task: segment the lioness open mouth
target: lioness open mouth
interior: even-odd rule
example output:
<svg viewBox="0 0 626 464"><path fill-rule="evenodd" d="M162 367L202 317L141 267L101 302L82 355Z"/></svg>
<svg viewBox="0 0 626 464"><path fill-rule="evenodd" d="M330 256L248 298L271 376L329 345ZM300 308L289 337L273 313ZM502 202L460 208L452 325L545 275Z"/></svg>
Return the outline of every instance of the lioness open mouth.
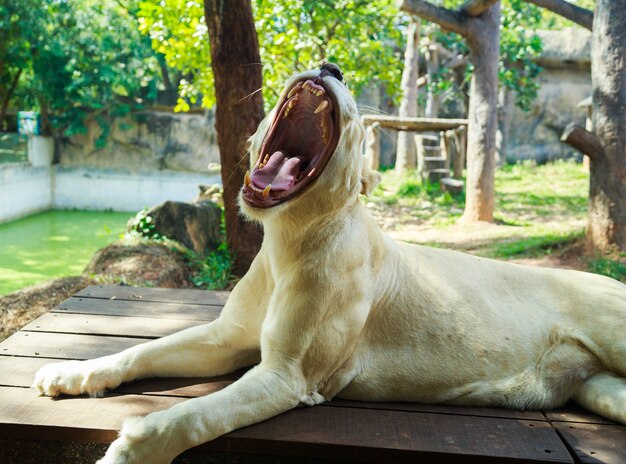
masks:
<svg viewBox="0 0 626 464"><path fill-rule="evenodd" d="M302 192L308 186L323 172L337 145L340 133L338 107L333 97L326 89L322 79L318 78L297 81L278 105L278 111L261 145L260 155L251 173L247 172L244 180L243 199L251 206L259 208L268 208L284 202Z"/></svg>

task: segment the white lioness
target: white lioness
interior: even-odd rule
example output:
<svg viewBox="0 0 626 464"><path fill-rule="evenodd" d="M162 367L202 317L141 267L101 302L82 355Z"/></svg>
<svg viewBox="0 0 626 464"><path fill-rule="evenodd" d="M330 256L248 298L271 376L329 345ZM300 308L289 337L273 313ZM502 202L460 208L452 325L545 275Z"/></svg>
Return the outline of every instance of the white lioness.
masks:
<svg viewBox="0 0 626 464"><path fill-rule="evenodd" d="M525 267L442 250L397 243L381 232L358 198L372 188L378 177L363 162L364 128L337 66L326 66L296 76L288 82L278 105L260 126L251 143L252 166L240 196L243 214L262 222L265 232L262 248L245 277L237 284L218 320L99 359L49 365L37 372L35 384L45 395L88 393L92 396L136 378L163 376L212 376L255 364L241 379L217 393L187 401L169 409L128 420L100 463L167 463L184 450L241 427L269 418L302 404L313 405L336 397L376 401L407 401L531 409L559 406L571 397L590 410L624 424L626 418L626 286L609 278L573 271Z"/></svg>

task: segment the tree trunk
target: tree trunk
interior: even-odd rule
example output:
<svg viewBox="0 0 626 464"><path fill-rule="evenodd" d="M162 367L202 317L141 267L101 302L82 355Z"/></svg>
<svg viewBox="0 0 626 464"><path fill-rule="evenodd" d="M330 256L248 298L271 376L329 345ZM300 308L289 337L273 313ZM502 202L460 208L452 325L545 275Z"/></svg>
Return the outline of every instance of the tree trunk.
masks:
<svg viewBox="0 0 626 464"><path fill-rule="evenodd" d="M417 117L417 89L419 46L419 19L412 18L409 25L408 34L401 85L403 95L399 111L400 117ZM414 133L406 131L399 131L397 140L396 171L403 172L416 168L417 164L416 148L414 138Z"/></svg>
<svg viewBox="0 0 626 464"><path fill-rule="evenodd" d="M262 76L258 40L253 18L250 0L240 1L204 0L205 17L209 32L216 99L216 127L218 144L220 151L221 171L224 193L224 198L227 242L234 259L233 272L240 277L246 272L260 247L262 239L262 231L257 224L245 221L239 213L237 199L249 162L246 144L247 139L253 134L264 115L262 95Z"/></svg>
<svg viewBox="0 0 626 464"><path fill-rule="evenodd" d="M614 247L626 252L626 110L626 31L626 0L598 0L593 22L592 55L592 71L594 131L604 151L598 156L590 156L590 186L587 237L588 246L602 252Z"/></svg>
<svg viewBox="0 0 626 464"><path fill-rule="evenodd" d="M22 73L23 69L19 69L13 78L10 86L5 95L2 96L2 101L0 104L0 130L3 130L4 125L4 121L8 107L11 97L17 86L17 84Z"/></svg>
<svg viewBox="0 0 626 464"><path fill-rule="evenodd" d="M496 146L498 73L499 52L500 0L468 0L457 11L433 4L425 0L400 0L400 8L403 10L439 24L442 28L460 34L467 40L474 69L471 84L468 114L469 124L468 128L466 206L462 220L466 222L485 221L493 221L494 197L494 189L493 184Z"/></svg>
<svg viewBox="0 0 626 464"><path fill-rule="evenodd" d="M467 222L484 221L492 222L494 206L494 176L496 145L499 46L500 2L497 2L481 15L468 22L470 32L467 37L472 62L474 66L470 90L467 160L466 199L465 211L462 219Z"/></svg>
<svg viewBox="0 0 626 464"><path fill-rule="evenodd" d="M425 118L437 118L438 116L441 99L440 95L433 91L432 87L429 84L427 94L425 112ZM431 44L428 48L426 59L427 63L427 73L429 77L431 83L433 78L439 71L440 66L438 48L435 44Z"/></svg>

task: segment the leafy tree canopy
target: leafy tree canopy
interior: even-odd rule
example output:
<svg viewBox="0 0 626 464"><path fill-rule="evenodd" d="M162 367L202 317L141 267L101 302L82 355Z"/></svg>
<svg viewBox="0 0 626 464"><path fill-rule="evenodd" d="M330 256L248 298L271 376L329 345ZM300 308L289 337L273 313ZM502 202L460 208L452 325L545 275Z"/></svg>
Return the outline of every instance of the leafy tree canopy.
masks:
<svg viewBox="0 0 626 464"><path fill-rule="evenodd" d="M542 51L542 41L534 31L541 27L544 22L541 9L523 0L503 0L501 12L501 25L499 75L500 84L514 91L516 105L523 110L528 111L537 93L539 86L537 79L541 69L534 61ZM442 95L444 101L459 98L459 93L467 92L467 86L473 67L470 63L466 70L463 82L459 85L454 71L443 67L429 84L433 91ZM443 31L435 23L424 23L424 34L443 45L450 50L463 55L467 54L468 50L463 38L457 34ZM452 9L457 8L464 2L460 0L446 0L443 5Z"/></svg>
<svg viewBox="0 0 626 464"><path fill-rule="evenodd" d="M113 0L12 0L8 15L5 8L1 20L17 25L8 32L1 26L2 34L12 33L10 41L1 41L3 45L10 44L13 48L9 54L11 67L22 71L19 87L16 89L12 106L18 109L35 109L50 117L50 123L58 132L69 135L83 130L86 116L96 117L106 129L105 118L124 114L155 99L161 71L156 55L149 42L138 30L138 22L131 12L132 2L126 5ZM0 72L3 86L6 73Z"/></svg>
<svg viewBox="0 0 626 464"><path fill-rule="evenodd" d="M352 88L358 93L363 86L373 81L385 84L389 94L398 96L401 73L400 67L403 45L402 23L391 0L257 0L253 3L257 30L259 34L261 59L263 63L264 100L269 108L275 103L286 77L296 72L318 66L326 60L340 64ZM139 14L142 31L150 36L155 49L164 54L169 65L178 69L189 78L181 82L181 92L177 110L187 110L190 106L199 102L208 107L214 103L210 56L201 0L173 0L166 3L158 0L141 1Z"/></svg>

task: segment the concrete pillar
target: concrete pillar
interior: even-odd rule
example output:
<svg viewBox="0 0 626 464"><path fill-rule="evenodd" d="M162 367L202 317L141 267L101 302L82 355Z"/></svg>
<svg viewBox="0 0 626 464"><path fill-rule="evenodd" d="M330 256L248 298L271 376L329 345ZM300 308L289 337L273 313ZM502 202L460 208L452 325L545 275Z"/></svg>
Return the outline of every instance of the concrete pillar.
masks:
<svg viewBox="0 0 626 464"><path fill-rule="evenodd" d="M52 164L54 152L54 140L52 137L35 135L30 135L28 139L28 159L32 166L40 167L51 166Z"/></svg>

